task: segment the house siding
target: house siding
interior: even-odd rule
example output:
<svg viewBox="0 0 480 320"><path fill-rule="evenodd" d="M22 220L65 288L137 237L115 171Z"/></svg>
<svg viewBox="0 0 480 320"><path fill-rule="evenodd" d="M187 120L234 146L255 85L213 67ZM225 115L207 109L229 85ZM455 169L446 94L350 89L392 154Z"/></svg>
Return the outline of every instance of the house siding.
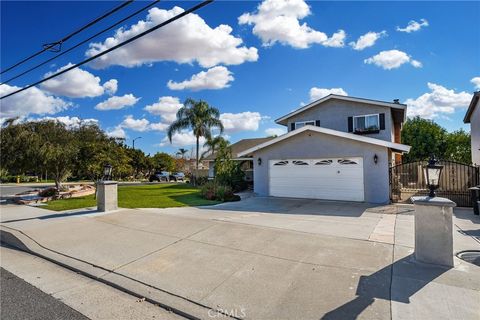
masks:
<svg viewBox="0 0 480 320"><path fill-rule="evenodd" d="M262 149L254 153L254 192L261 196L269 196L269 160L301 158L308 158L312 159L321 158L363 157L365 201L371 203L376 203L380 204L389 203L390 199L389 184L389 161L388 148L384 147L333 136L321 133L307 131ZM378 160L377 164L374 163L373 158L376 153ZM258 166L258 158L262 158L262 164Z"/></svg>
<svg viewBox="0 0 480 320"><path fill-rule="evenodd" d="M478 101L470 117L471 133L471 141L472 163L480 166L480 100Z"/></svg>
<svg viewBox="0 0 480 320"><path fill-rule="evenodd" d="M320 120L321 127L323 127L339 131L348 132L348 117L359 116L364 115L385 113L385 129L376 134L365 134L364 136L394 142L394 135L393 122L390 108L372 104L332 99L308 109L287 119L287 127L290 132L292 123L297 122L313 120Z"/></svg>

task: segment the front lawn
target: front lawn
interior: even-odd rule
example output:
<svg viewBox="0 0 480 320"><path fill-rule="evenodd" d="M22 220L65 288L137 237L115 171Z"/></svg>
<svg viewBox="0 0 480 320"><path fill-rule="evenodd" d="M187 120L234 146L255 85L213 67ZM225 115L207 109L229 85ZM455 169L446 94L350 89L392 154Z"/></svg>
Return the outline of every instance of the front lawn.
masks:
<svg viewBox="0 0 480 320"><path fill-rule="evenodd" d="M118 205L122 208L162 208L173 207L210 205L219 203L218 201L214 201L203 199L200 195L200 190L187 184L157 184L153 185L145 185L123 186L118 186ZM84 197L49 201L44 208L57 211L68 210L96 206L96 201L93 195Z"/></svg>

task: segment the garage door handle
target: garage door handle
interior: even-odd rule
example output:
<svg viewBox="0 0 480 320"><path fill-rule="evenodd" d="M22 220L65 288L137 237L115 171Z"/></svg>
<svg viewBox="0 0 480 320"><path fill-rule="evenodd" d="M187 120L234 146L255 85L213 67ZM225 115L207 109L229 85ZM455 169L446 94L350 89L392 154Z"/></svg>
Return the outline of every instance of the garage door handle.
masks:
<svg viewBox="0 0 480 320"><path fill-rule="evenodd" d="M340 174L340 171L337 171L337 174Z"/></svg>

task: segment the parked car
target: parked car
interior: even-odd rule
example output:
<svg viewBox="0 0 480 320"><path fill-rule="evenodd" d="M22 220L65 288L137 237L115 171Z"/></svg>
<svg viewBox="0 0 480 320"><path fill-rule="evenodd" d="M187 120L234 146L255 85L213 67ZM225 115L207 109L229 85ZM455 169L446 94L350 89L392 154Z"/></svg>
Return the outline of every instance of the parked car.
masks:
<svg viewBox="0 0 480 320"><path fill-rule="evenodd" d="M156 181L161 182L163 181L168 182L170 181L170 173L166 171L160 171L162 172L157 172L149 177L149 181L152 182Z"/></svg>
<svg viewBox="0 0 480 320"><path fill-rule="evenodd" d="M183 181L181 182L185 181L185 174L182 172L176 172L169 176L170 181Z"/></svg>

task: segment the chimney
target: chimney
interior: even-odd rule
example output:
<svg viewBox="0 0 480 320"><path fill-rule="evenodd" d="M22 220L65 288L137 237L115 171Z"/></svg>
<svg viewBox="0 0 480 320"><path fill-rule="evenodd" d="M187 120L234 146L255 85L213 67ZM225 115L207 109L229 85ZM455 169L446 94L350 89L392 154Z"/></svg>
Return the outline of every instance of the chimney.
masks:
<svg viewBox="0 0 480 320"><path fill-rule="evenodd" d="M398 104L399 104L399 99L395 99L394 98L393 103Z"/></svg>

